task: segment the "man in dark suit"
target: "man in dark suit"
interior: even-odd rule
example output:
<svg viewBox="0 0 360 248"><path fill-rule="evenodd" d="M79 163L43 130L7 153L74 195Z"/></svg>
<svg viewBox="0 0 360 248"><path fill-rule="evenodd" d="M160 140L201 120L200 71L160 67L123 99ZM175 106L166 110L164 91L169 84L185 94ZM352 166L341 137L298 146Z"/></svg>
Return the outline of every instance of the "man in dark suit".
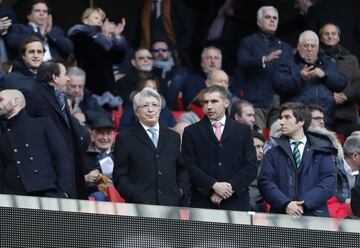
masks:
<svg viewBox="0 0 360 248"><path fill-rule="evenodd" d="M0 193L10 194L40 196L55 197L66 197L73 192L71 163L66 153L66 148L61 136L50 119L46 118L31 118L26 114L25 107L25 99L22 93L17 90L4 90L0 92L0 117L4 120L0 137Z"/></svg>
<svg viewBox="0 0 360 248"><path fill-rule="evenodd" d="M54 123L57 128L60 132L66 145L67 150L67 154L71 159L73 171L75 175L76 185L76 195L69 195L73 198L87 198L87 193L84 179L83 162L83 156L85 148L84 139L88 134L87 130L83 130L77 121L72 116L68 108L64 91L69 79L66 73L66 69L64 65L57 62L49 61L43 63L39 68L36 78L37 80L33 87L28 90L24 91L28 103L27 106L27 110L30 116L37 117L49 117Z"/></svg>
<svg viewBox="0 0 360 248"><path fill-rule="evenodd" d="M206 115L202 120L185 128L183 136L182 154L186 165L189 171L192 189L191 207L208 208L214 208L245 211L250 210L248 188L251 182L255 179L257 171L257 164L255 151L250 127L236 122L225 115L229 102L227 95L226 89L220 86L215 85L205 89L203 110L205 111Z"/></svg>
<svg viewBox="0 0 360 248"><path fill-rule="evenodd" d="M147 87L135 95L133 102L135 112L139 120L136 125L118 134L115 146L114 152L115 166L113 172L113 177L114 185L127 202L136 203L166 205L178 206L182 205L183 199L187 199L189 185L187 172L182 162L180 154L180 137L176 132L159 126L159 118L161 106L161 97L156 91Z"/></svg>
<svg viewBox="0 0 360 248"><path fill-rule="evenodd" d="M6 43L13 53L16 53L19 49L21 42L26 38L30 36L36 36L44 42L46 50L44 58L44 61L55 58L65 58L71 53L73 49L73 45L70 39L65 36L64 32L61 28L57 26L53 26L52 20L52 16L50 13L50 8L48 2L45 0L34 0L30 3L27 14L27 18L29 22L26 24L15 24L10 27L8 34L6 37Z"/></svg>
<svg viewBox="0 0 360 248"><path fill-rule="evenodd" d="M277 113L276 102L273 103L274 93L271 80L276 63L279 58L292 54L292 49L288 44L275 37L275 35L278 25L278 13L277 9L271 6L262 6L257 13L257 24L259 28L258 32L242 39L238 49L238 72L243 78L239 81L243 81L243 86L244 98L253 104L255 108L255 113L256 125L261 128L269 127L277 118L278 114Z"/></svg>

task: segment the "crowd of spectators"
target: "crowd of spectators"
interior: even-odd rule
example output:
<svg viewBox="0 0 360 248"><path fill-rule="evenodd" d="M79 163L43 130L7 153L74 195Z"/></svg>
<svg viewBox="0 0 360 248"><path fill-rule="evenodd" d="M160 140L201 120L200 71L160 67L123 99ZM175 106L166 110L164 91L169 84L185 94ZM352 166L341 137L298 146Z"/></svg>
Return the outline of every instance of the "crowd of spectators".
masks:
<svg viewBox="0 0 360 248"><path fill-rule="evenodd" d="M345 21L340 21L333 8L349 9L348 3L343 4L336 0L296 0L303 29L299 29L297 46L293 47L277 37L281 13L273 6L263 6L262 1L255 1L251 6L245 1L218 1L206 29L195 34L186 0L145 0L139 19L138 47L132 47L123 34L126 29L126 21L123 17L119 22L110 21L100 7L88 7L81 15L81 24L74 25L66 32L54 24L49 3L45 0L32 0L27 11L27 23L17 23L14 11L0 4L0 57L3 64L0 77L0 193L85 199L109 200L106 188L114 185L126 202L221 209L267 211L298 216L303 215L345 217L351 214L346 208L351 198L359 196L360 140L357 136L359 131L360 73L357 41L360 45L360 17L351 11ZM194 64L191 41L198 38L202 33L201 45L200 66ZM233 24L246 24L244 12L249 7L254 22L241 32ZM353 212L360 212L356 197ZM268 130L277 127L276 135ZM349 34L349 24L355 31ZM247 30L256 25L257 29Z"/></svg>

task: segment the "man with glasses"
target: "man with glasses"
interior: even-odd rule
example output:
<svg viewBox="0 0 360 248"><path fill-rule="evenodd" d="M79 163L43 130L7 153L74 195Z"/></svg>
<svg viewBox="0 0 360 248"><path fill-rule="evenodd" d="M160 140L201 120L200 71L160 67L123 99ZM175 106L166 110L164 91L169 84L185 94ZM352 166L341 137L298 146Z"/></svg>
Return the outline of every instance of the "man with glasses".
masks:
<svg viewBox="0 0 360 248"><path fill-rule="evenodd" d="M300 34L297 48L297 52L292 59L280 59L273 78L273 83L274 89L280 96L280 103L292 101L293 102L301 102L305 104L318 104L325 110L325 126L330 129L333 125L334 111L335 107L334 92L341 92L346 87L347 81L346 77L338 71L335 64L331 61L322 59L318 57L319 47L319 37L312 31L307 30Z"/></svg>
<svg viewBox="0 0 360 248"><path fill-rule="evenodd" d="M325 121L324 123L325 118L324 111L322 107L318 105L314 104L311 104L307 106L311 113L311 122L310 127L318 127L325 128Z"/></svg>
<svg viewBox="0 0 360 248"><path fill-rule="evenodd" d="M149 50L143 48L139 48L134 52L134 56L131 62L131 67L125 76L116 81L113 90L113 94L122 98L124 106L129 103L129 99L130 93L138 88L138 83L142 78L152 77L153 73L153 57Z"/></svg>
<svg viewBox="0 0 360 248"><path fill-rule="evenodd" d="M154 59L153 69L154 73L159 80L160 86L159 92L165 97L167 105L172 109L175 109L176 105L176 98L177 98L185 80L188 74L187 70L185 67L177 65L177 61L175 61L171 50L169 47L167 42L163 40L158 40L153 43L151 51Z"/></svg>
<svg viewBox="0 0 360 248"><path fill-rule="evenodd" d="M134 109L139 121L134 126L119 133L115 144L114 155L115 166L113 172L113 177L114 185L127 202L134 203L179 206L183 204L183 199L187 199L189 185L187 172L182 162L180 154L180 137L175 131L161 127L159 124L159 118L161 107L161 97L156 91L147 87L135 95L133 102Z"/></svg>

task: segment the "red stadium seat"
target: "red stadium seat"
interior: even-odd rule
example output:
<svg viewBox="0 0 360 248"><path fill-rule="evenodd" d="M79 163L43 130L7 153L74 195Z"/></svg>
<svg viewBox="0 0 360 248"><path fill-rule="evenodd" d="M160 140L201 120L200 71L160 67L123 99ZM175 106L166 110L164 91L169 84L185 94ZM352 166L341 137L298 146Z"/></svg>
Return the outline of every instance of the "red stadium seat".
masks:
<svg viewBox="0 0 360 248"><path fill-rule="evenodd" d="M123 109L121 108L117 109L119 110L114 110L112 111L112 115L114 122L114 129L117 130L118 130L119 125L121 117L123 113Z"/></svg>

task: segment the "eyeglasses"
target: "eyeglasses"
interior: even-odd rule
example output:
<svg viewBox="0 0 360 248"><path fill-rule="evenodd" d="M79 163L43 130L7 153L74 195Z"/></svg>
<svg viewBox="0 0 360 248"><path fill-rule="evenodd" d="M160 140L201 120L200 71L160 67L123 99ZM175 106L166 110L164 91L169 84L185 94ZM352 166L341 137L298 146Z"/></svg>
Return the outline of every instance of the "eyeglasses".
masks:
<svg viewBox="0 0 360 248"><path fill-rule="evenodd" d="M136 59L143 60L148 59L149 60L153 60L153 57L149 56L141 56Z"/></svg>
<svg viewBox="0 0 360 248"><path fill-rule="evenodd" d="M139 106L138 108L142 110L146 110L150 109L151 106L152 109L156 109L160 108L159 104L155 103L150 103L148 104L144 104Z"/></svg>
<svg viewBox="0 0 360 248"><path fill-rule="evenodd" d="M152 49L152 51L156 53L161 52L166 52L169 50L165 48L158 48L156 49Z"/></svg>

